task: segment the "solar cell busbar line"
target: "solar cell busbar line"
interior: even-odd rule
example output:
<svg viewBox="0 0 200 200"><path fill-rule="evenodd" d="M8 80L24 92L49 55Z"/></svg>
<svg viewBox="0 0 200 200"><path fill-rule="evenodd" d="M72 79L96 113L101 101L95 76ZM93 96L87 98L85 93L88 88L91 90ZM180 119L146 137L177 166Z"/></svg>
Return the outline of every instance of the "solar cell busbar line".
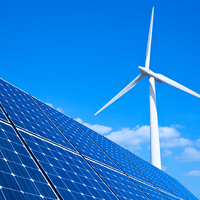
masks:
<svg viewBox="0 0 200 200"><path fill-rule="evenodd" d="M51 107L43 102L5 81L0 78L0 199L7 199L11 200L16 199L45 199L49 200L54 199L70 199L97 200L124 199L158 199L164 200L168 199L173 200L183 199L190 200L198 200L195 196L176 180L172 177L126 149L94 131L79 123L70 117Z"/></svg>

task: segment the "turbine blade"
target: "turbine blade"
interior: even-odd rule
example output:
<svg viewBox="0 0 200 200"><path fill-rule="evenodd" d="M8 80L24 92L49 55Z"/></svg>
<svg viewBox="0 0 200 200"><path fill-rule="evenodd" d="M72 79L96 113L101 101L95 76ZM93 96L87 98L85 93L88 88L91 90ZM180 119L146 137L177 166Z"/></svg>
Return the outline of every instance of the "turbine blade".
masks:
<svg viewBox="0 0 200 200"><path fill-rule="evenodd" d="M107 107L119 98L124 94L134 87L139 81L140 80L144 77L144 74L141 74L139 75L130 83L121 91L113 98L105 105L97 112L94 114L96 115Z"/></svg>
<svg viewBox="0 0 200 200"><path fill-rule="evenodd" d="M152 73L148 73L155 78L155 80L159 81L160 82L164 82L183 91L190 94L195 96L199 98L200 98L200 94L197 93L182 85L168 78L161 74Z"/></svg>
<svg viewBox="0 0 200 200"><path fill-rule="evenodd" d="M150 24L149 33L147 47L146 51L146 55L145 68L148 69L149 69L150 59L151 44L152 36L153 25L154 11L154 6L152 9L152 12Z"/></svg>

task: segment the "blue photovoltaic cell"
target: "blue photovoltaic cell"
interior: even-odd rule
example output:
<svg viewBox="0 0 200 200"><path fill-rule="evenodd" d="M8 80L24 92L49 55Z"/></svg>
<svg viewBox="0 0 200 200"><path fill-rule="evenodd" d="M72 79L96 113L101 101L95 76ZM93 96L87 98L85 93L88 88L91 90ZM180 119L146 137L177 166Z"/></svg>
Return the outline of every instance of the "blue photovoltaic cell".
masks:
<svg viewBox="0 0 200 200"><path fill-rule="evenodd" d="M184 198L186 198L186 196L185 196L165 178L156 170L156 167L155 167L146 161L133 154L127 150L123 150L125 154L126 151L126 154L127 158L131 161L136 159L140 161L149 171L155 175L153 176L156 176L162 183L166 185L166 187L170 189L173 193L174 194L179 197Z"/></svg>
<svg viewBox="0 0 200 200"><path fill-rule="evenodd" d="M163 176L162 177L161 173L158 172L161 171L161 170L158 171L157 168L152 165L146 161L142 159L135 155L135 157L149 169L149 171L150 171L162 182L177 196L184 199L187 197L183 194L183 192L181 191L175 186L170 182ZM164 171L163 174L165 174Z"/></svg>
<svg viewBox="0 0 200 200"><path fill-rule="evenodd" d="M72 146L62 134L49 119L33 100L30 96L26 93L6 82L1 79L0 80L0 102L3 107L8 115L11 119L13 123L17 126L32 132L59 144L71 149L75 150Z"/></svg>
<svg viewBox="0 0 200 200"><path fill-rule="evenodd" d="M113 146L105 137L99 134L85 126L77 122L77 123L83 130L87 132L87 133L103 150L120 166L126 173L135 177L141 180L143 180L133 175L131 172L126 170L125 165L124 159L119 156L118 155L115 151L119 152L114 148L110 147L110 145ZM183 193L180 193L178 189L175 188L173 184L168 181L157 172L157 173L152 172L156 177L164 183L173 193L182 198L185 198L185 195L188 199L189 197L189 195L187 195L180 190ZM142 165L143 164L137 161L139 160L135 159L135 160L129 158L133 156L132 152L128 157L129 151L127 151L128 150L121 148L123 147L117 146L125 153L127 150L126 156L128 158L136 164L136 166L140 166L137 168L140 169ZM149 163L148 168L157 170L157 168L156 168L150 164ZM176 198L175 197L168 195L172 198ZM158 169L160 171L164 174L167 174L165 173ZM113 141L112 144L114 144Z"/></svg>
<svg viewBox="0 0 200 200"><path fill-rule="evenodd" d="M133 182L146 194L149 198L153 200L153 199L157 200L155 199L160 200L165 200L167 199L160 191L155 188L142 183L143 182L140 182L136 180L134 180L132 179ZM174 197L174 199L178 200L178 199Z"/></svg>
<svg viewBox="0 0 200 200"><path fill-rule="evenodd" d="M126 169L127 165L130 166L135 166L150 182L150 183L154 185L154 186L171 193L173 194L168 188L147 169L142 163L138 161L139 160L133 157L131 161L130 159L130 162L126 160L126 162L124 163L120 163L121 160L123 156L121 156L119 161L116 160L116 154L117 156L116 152L115 155L112 155L114 151L113 149L112 153L111 153L104 148L105 150L118 165L128 174L133 176L131 170L129 171ZM90 130L91 129L85 129L87 128L82 125L81 126L95 141L99 139L96 139L100 137L100 136L96 136L100 134L96 133L95 135L95 132ZM114 144L113 142L109 140L104 137L104 141L102 138L102 141L99 141L99 144L103 145L103 143L105 143L105 140L109 141L110 144ZM123 151L128 151L126 150L118 145L119 147L123 149ZM126 168L125 166L122 166L126 164ZM116 150L114 146L113 146L115 150ZM120 155L120 151L118 151L119 153ZM135 176L134 176L134 177L138 178ZM129 163L131 162L132 164ZM104 142L102 142L103 140Z"/></svg>
<svg viewBox="0 0 200 200"><path fill-rule="evenodd" d="M110 142L118 148L118 150L122 152L131 162L135 162L135 160L139 160L141 164L145 166L150 171L174 193L171 193L181 198L186 199L197 199L177 181L176 182L176 183L172 181L169 181L173 179L171 178L166 178L169 177L166 173L161 170L160 170L149 163L141 158L130 152L129 150L125 149L119 145L111 141ZM140 169L142 168L141 166ZM189 195L190 194L192 195Z"/></svg>
<svg viewBox="0 0 200 200"><path fill-rule="evenodd" d="M166 193L160 192L169 200L180 200L180 198L176 197Z"/></svg>
<svg viewBox="0 0 200 200"><path fill-rule="evenodd" d="M174 192L173 192L162 182L150 171L148 167L138 160L136 155L130 152L126 149L115 143L108 139L125 157L141 171L141 173L143 173L154 186L158 188L174 195L175 195ZM131 157L130 155L128 156L129 153L131 153ZM176 191L178 194L178 190L177 192L175 188L174 191ZM151 163L149 167L152 167ZM170 183L169 186L171 187ZM143 160L142 158L141 160Z"/></svg>
<svg viewBox="0 0 200 200"><path fill-rule="evenodd" d="M172 177L171 177L167 174L161 170L160 170L156 168L155 167L154 171L157 170L161 175L162 176L166 179L176 188L185 196L189 199L198 200L198 198L197 198L190 192L181 184L175 179Z"/></svg>
<svg viewBox="0 0 200 200"><path fill-rule="evenodd" d="M0 199L7 199L11 200L18 199L41 199L39 200L46 199L59 199L55 194L52 189L49 185L39 169L28 152L18 136L11 126L5 124L0 122Z"/></svg>
<svg viewBox="0 0 200 200"><path fill-rule="evenodd" d="M82 157L50 143L33 136L22 131L19 131L34 155L44 170L51 181L55 186L57 190L63 199L86 199L84 200L93 199L107 199L117 199L111 191Z"/></svg>
<svg viewBox="0 0 200 200"><path fill-rule="evenodd" d="M65 115L53 108L36 99L35 99L42 108L47 114L54 122L66 136L72 143L80 152L82 154L100 162L110 166L119 170L119 169L107 155L95 144L79 126L69 117Z"/></svg>
<svg viewBox="0 0 200 200"><path fill-rule="evenodd" d="M116 149L106 138L92 130L81 124L77 122L76 122L95 142L96 142L116 164L126 173L132 176L149 184L151 184L145 177L144 175L140 173L140 171L136 168L135 168L133 164L132 164L117 150Z"/></svg>
<svg viewBox="0 0 200 200"><path fill-rule="evenodd" d="M115 171L100 165L91 161L90 162L90 163L98 173L111 188L120 199L134 199L143 200L148 199L138 188L128 177Z"/></svg>
<svg viewBox="0 0 200 200"><path fill-rule="evenodd" d="M3 121L8 121L6 117L1 108L0 109L0 119L5 120Z"/></svg>

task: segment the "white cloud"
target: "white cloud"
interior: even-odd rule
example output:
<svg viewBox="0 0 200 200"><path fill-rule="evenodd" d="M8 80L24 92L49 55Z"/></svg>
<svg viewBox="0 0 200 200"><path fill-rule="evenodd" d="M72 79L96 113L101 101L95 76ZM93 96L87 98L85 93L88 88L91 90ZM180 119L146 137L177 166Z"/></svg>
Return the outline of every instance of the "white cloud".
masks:
<svg viewBox="0 0 200 200"><path fill-rule="evenodd" d="M165 149L162 153L162 157L163 157L169 156L173 153L167 149Z"/></svg>
<svg viewBox="0 0 200 200"><path fill-rule="evenodd" d="M80 118L78 118L74 120L76 120L81 123L99 133L104 135L111 140L133 151L140 149L141 149L141 144L147 142L149 142L150 138L150 126L144 125L146 126L139 126L139 125L132 129L131 129L127 127L123 128L120 130L111 132L112 128L107 126L95 124L96 125L92 125L88 123L83 122ZM171 148L179 146L189 146L193 144L189 139L182 138L180 137L181 133L176 129L181 126L175 125L177 126L163 127L159 127L160 141L161 148ZM172 154L172 152L168 150L169 151L165 150L162 156L168 156Z"/></svg>
<svg viewBox="0 0 200 200"><path fill-rule="evenodd" d="M193 170L189 172L183 175L190 176L200 176L200 170Z"/></svg>
<svg viewBox="0 0 200 200"><path fill-rule="evenodd" d="M55 109L61 112L64 113L64 111L61 107L59 107L57 108Z"/></svg>
<svg viewBox="0 0 200 200"><path fill-rule="evenodd" d="M170 139L169 137L169 140L165 140L163 141L161 140L160 146L162 147L166 147L170 148L180 146L189 146L193 144L192 141L188 140L190 139L180 138L172 138Z"/></svg>
<svg viewBox="0 0 200 200"><path fill-rule="evenodd" d="M193 144L189 139L182 138L180 137L181 133L175 128L182 128L181 126L177 125L176 126L164 127L159 127L160 140L160 144L161 148L171 148L179 146L189 146Z"/></svg>
<svg viewBox="0 0 200 200"><path fill-rule="evenodd" d="M112 132L108 135L106 135L106 137L115 142L122 145L122 146L126 146L128 148L132 150L136 150L141 148L140 144L144 142L149 140L150 137L149 132L149 126L145 126L139 127L137 125L137 127L133 129L127 128L122 128L122 130L114 132Z"/></svg>
<svg viewBox="0 0 200 200"><path fill-rule="evenodd" d="M182 153L178 156L175 158L183 162L199 161L200 161L200 151L197 150L192 147L188 147L182 152L184 153Z"/></svg>
<svg viewBox="0 0 200 200"><path fill-rule="evenodd" d="M165 173L167 171L167 167L163 165L162 164L161 168Z"/></svg>
<svg viewBox="0 0 200 200"><path fill-rule="evenodd" d="M176 128L172 126L168 127L159 127L159 131L160 139L167 140L167 139L176 138L180 136L180 132L176 130Z"/></svg>
<svg viewBox="0 0 200 200"><path fill-rule="evenodd" d="M48 106L55 108L52 106L54 105L50 103L46 103L48 105L50 105Z"/></svg>
<svg viewBox="0 0 200 200"><path fill-rule="evenodd" d="M62 108L58 107L59 108L55 108L57 110L63 113L64 113L64 110ZM53 108L55 107L52 105L54 104L49 103L45 103L48 105Z"/></svg>
<svg viewBox="0 0 200 200"><path fill-rule="evenodd" d="M198 139L195 143L197 147L200 147L200 139Z"/></svg>
<svg viewBox="0 0 200 200"><path fill-rule="evenodd" d="M131 146L129 145L135 145L133 149L139 149L141 148L140 144L150 140L150 127L146 125L147 126L137 126L137 127L133 129L127 128L122 128L120 131L112 132L108 135L106 137L128 148ZM159 127L160 143L161 148L171 148L179 146L189 146L193 144L189 139L182 138L180 137L181 133L177 130L175 126L172 126L168 127ZM168 156L171 153L173 152L168 151ZM164 155L165 156L167 156L166 151Z"/></svg>
<svg viewBox="0 0 200 200"><path fill-rule="evenodd" d="M78 118L75 119L75 120L91 129L101 134L105 134L109 133L112 129L112 128L107 126L95 124L93 125L83 122L82 119Z"/></svg>

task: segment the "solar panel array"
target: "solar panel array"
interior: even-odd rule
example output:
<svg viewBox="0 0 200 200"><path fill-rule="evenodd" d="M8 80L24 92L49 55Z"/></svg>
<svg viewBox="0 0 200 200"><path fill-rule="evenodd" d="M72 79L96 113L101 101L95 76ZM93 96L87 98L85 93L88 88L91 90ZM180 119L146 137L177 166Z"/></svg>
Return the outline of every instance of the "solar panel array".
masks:
<svg viewBox="0 0 200 200"><path fill-rule="evenodd" d="M79 123L71 118L5 81L0 78L0 199L85 199L109 199L168 199L172 200L183 199L195 200L198 199L176 180L126 149Z"/></svg>

